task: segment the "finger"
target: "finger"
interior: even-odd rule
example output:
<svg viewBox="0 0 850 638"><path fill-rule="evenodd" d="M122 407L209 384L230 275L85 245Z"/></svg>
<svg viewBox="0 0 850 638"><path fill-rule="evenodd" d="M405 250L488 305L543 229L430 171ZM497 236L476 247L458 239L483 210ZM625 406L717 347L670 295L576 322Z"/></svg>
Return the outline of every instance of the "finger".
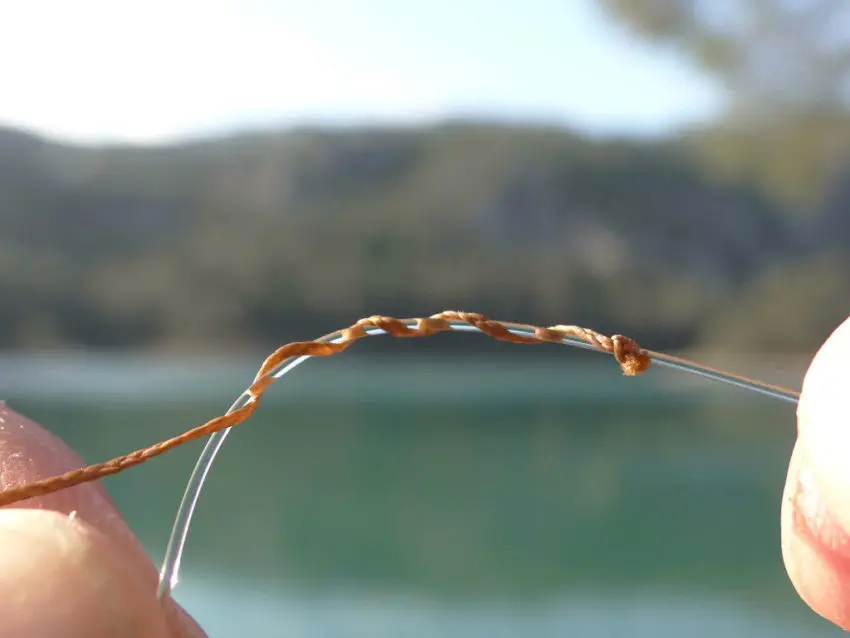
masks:
<svg viewBox="0 0 850 638"><path fill-rule="evenodd" d="M85 465L81 458L55 435L0 402L0 489L7 489L76 469ZM155 578L152 566L142 546L121 517L105 489L100 483L92 482L16 503L9 507L21 508L46 509L69 514L74 511L77 517L96 528L113 541L146 578Z"/></svg>
<svg viewBox="0 0 850 638"><path fill-rule="evenodd" d="M43 496L32 498L9 507L46 510L74 516L78 524L83 524L87 530L86 543L102 544L108 541L124 567L131 572L145 598L155 601L155 593L158 582L158 574L142 546L123 519L103 486L98 483L88 483ZM0 401L0 489L6 489L75 469L84 465L80 457L57 437L34 422L15 412ZM174 627L175 636L205 635L178 605L170 599L162 605L162 611ZM0 512L5 515L5 507Z"/></svg>
<svg viewBox="0 0 850 638"><path fill-rule="evenodd" d="M155 599L137 577L132 568L123 562L121 552L101 532L77 518L48 510L22 509L5 509L0 514L0 619L0 636L11 638L22 636L107 638L117 636L136 636L148 638L165 638L172 635L166 625L166 620Z"/></svg>
<svg viewBox="0 0 850 638"><path fill-rule="evenodd" d="M850 629L850 494L850 414L844 405L846 397L850 397L850 320L834 332L817 353L805 377L798 410L798 438L789 467L782 506L782 551L788 574L802 598L817 612L845 629Z"/></svg>
<svg viewBox="0 0 850 638"><path fill-rule="evenodd" d="M833 514L845 529L850 529L850 408L850 329L850 319L847 319L827 340L815 356L804 380L798 411L798 433L809 459L809 468Z"/></svg>
<svg viewBox="0 0 850 638"><path fill-rule="evenodd" d="M813 610L844 629L850 629L850 544L847 534L821 499L807 466L808 460L802 446L798 442L793 452L784 493L781 516L782 524L782 553L787 572L799 595Z"/></svg>

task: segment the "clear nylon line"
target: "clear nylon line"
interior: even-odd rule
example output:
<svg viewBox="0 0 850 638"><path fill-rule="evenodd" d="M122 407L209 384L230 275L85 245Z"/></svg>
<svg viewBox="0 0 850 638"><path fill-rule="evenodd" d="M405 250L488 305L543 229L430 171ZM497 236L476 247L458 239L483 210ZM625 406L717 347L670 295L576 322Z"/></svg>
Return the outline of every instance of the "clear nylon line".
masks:
<svg viewBox="0 0 850 638"><path fill-rule="evenodd" d="M158 595L160 599L169 595L178 582L181 563L193 515L206 479L216 457L232 428L228 428L211 434L200 455L188 482L176 515L160 572ZM711 368L661 353L647 351L654 363L762 394L780 400L796 404L800 395L796 392ZM268 376L279 379L312 356L306 355L285 360L275 369L269 371ZM535 327L522 324L501 322L507 329L520 336L534 336ZM566 337L559 343L589 350L602 351L576 337ZM476 327L460 321L450 321L452 331L480 332ZM229 408L227 415L253 400L247 390ZM335 343L342 341L341 331L337 331L315 341ZM366 328L366 333L371 336L388 334L380 328ZM417 319L403 320L407 327L416 327Z"/></svg>

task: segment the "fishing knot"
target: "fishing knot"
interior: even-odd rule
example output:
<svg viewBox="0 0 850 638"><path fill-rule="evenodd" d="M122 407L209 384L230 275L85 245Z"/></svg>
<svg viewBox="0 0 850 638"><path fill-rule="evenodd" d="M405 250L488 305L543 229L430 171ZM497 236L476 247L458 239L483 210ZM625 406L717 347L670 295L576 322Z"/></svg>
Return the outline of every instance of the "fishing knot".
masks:
<svg viewBox="0 0 850 638"><path fill-rule="evenodd" d="M611 340L613 347L613 355L621 367L623 374L627 376L636 376L641 374L647 370L651 363L651 357L645 350L641 348L637 342L628 337L619 334L611 336Z"/></svg>
<svg viewBox="0 0 850 638"><path fill-rule="evenodd" d="M293 365L304 357L325 357L341 353L358 340L375 333L374 328L395 337L424 337L443 331L456 329L452 322L463 322L496 340L524 344L581 341L614 356L626 376L635 376L644 372L651 363L650 353L644 350L633 340L620 334L610 337L576 325L561 325L545 328L499 322L477 313L447 311L430 317L403 320L377 315L363 319L348 327L312 341L295 341L282 346L266 358L246 393L250 399L226 413L181 434L104 462L87 466L25 484L0 490L0 507L100 479L140 464L178 446L240 424L249 418L257 408L265 391L281 376L286 362Z"/></svg>

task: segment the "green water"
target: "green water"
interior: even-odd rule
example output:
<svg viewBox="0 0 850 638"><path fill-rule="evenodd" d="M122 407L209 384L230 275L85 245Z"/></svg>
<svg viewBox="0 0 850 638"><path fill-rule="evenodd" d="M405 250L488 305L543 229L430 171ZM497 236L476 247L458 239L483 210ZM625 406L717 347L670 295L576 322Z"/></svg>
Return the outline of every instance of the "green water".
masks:
<svg viewBox="0 0 850 638"><path fill-rule="evenodd" d="M220 454L199 506L175 597L199 619L211 636L379 637L626 636L831 636L839 633L800 603L783 570L779 546L779 508L785 470L794 435L794 407L705 382L684 386L681 377L663 372L625 380L610 361L592 357L566 360L375 360L351 358L311 363L274 388L252 421L234 432ZM119 357L45 358L0 358L0 386L12 406L56 431L91 461L105 459L196 425L220 413L251 378L253 360L224 364L142 361ZM117 503L158 564L178 501L202 443L194 444L105 481Z"/></svg>

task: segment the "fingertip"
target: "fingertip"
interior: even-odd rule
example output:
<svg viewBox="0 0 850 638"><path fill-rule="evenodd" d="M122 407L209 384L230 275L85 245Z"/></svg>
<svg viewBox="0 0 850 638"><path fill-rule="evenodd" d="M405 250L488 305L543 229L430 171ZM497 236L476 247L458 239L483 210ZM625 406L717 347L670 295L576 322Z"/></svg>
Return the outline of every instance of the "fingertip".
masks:
<svg viewBox="0 0 850 638"><path fill-rule="evenodd" d="M815 354L804 376L797 412L800 423L800 433L818 434L829 427L835 421L835 417L842 416L847 403L848 393L850 386L850 317L832 332Z"/></svg>
<svg viewBox="0 0 850 638"><path fill-rule="evenodd" d="M850 444L850 414L846 406L850 391L850 320L846 320L832 333L815 355L805 376L797 412L798 438L789 466L782 504L782 552L788 575L802 599L815 611L842 628L850 629L850 533Z"/></svg>
<svg viewBox="0 0 850 638"><path fill-rule="evenodd" d="M85 465L80 456L58 437L32 420L18 413L0 401L0 489L15 487L77 469ZM74 512L76 517L91 525L108 537L125 555L126 560L133 563L154 582L156 575L145 551L125 522L105 488L97 482L91 482L13 504L11 508L44 509L56 511L67 515Z"/></svg>
<svg viewBox="0 0 850 638"><path fill-rule="evenodd" d="M816 354L805 376L797 412L798 419L799 445L805 449L806 469L812 474L824 500L828 504L832 515L846 529L850 529L850 411L847 404L850 399L850 318L833 332Z"/></svg>
<svg viewBox="0 0 850 638"><path fill-rule="evenodd" d="M7 633L2 599L6 592L12 592L5 602L24 608L24 604L41 605L45 604L37 595L52 588L82 596L92 594L91 589L72 587L75 578L84 584L94 585L87 573L118 573L124 584L136 593L129 599L135 610L156 620L157 633L109 634L114 635L167 636L171 638L192 638L206 635L188 614L170 598L160 604L155 595L158 576L147 554L120 514L103 486L96 481L0 508L0 563L5 566L0 575L0 617L5 620L0 629L0 636L51 635L37 632ZM58 437L0 401L0 489L21 485L84 466L82 459ZM21 576L30 579L34 589L16 588L14 572L6 569L5 558L27 557L26 543L41 546L42 565L33 562L18 564ZM91 564L73 575L70 563L84 559ZM102 563L97 563L86 551L102 551ZM52 555L55 560L53 568L47 557ZM93 638L100 634L82 633ZM118 587L113 592L129 591ZM64 555L62 547L71 552Z"/></svg>
<svg viewBox="0 0 850 638"><path fill-rule="evenodd" d="M97 638L118 636L156 638L169 636L164 618L153 595L121 559L121 555L101 532L77 518L49 510L5 509L0 512L0 595L0 636L52 636Z"/></svg>
<svg viewBox="0 0 850 638"><path fill-rule="evenodd" d="M783 560L789 577L797 592L804 602L817 613L844 629L850 628L850 539L832 515L821 498L817 487L805 466L805 453L798 444L792 454L782 500L781 517L781 544Z"/></svg>

